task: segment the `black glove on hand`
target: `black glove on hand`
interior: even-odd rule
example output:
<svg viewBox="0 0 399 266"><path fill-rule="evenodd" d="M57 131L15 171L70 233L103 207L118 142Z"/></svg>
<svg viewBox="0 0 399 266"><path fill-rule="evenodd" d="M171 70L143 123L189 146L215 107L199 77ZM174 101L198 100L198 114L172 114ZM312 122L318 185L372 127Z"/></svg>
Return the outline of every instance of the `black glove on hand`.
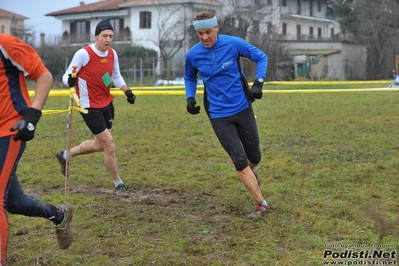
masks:
<svg viewBox="0 0 399 266"><path fill-rule="evenodd" d="M262 86L263 88L263 82L261 82L257 80L255 80L249 92L249 98L250 100L257 99L261 99L263 95Z"/></svg>
<svg viewBox="0 0 399 266"><path fill-rule="evenodd" d="M28 108L25 115L9 130L14 131L18 130L17 134L13 137L16 142L17 140L28 141L34 138L34 134L36 127L36 125L40 118L42 114L41 110L40 110L33 108Z"/></svg>
<svg viewBox="0 0 399 266"><path fill-rule="evenodd" d="M129 89L125 91L125 94L127 98L127 102L131 103L129 104L134 104L135 102L136 97L133 93L131 89Z"/></svg>
<svg viewBox="0 0 399 266"><path fill-rule="evenodd" d="M76 76L74 77L73 78L71 74L69 74L68 77L68 86L71 88L76 86Z"/></svg>
<svg viewBox="0 0 399 266"><path fill-rule="evenodd" d="M196 104L196 100L193 98L191 97L187 99L187 110L190 114L195 115L199 113L200 111L200 106L195 106Z"/></svg>

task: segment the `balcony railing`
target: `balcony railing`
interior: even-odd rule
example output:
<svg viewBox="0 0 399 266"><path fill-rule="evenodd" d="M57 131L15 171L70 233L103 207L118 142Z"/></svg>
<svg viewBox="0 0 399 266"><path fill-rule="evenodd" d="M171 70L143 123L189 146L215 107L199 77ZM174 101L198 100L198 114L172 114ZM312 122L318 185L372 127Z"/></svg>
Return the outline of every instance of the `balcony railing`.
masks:
<svg viewBox="0 0 399 266"><path fill-rule="evenodd" d="M64 45L82 45L89 44L95 42L95 36L93 35L81 35L72 34L68 35L56 35L54 36L54 40L55 44ZM130 32L128 33L114 33L113 43L131 43L132 41L132 36Z"/></svg>
<svg viewBox="0 0 399 266"><path fill-rule="evenodd" d="M325 13L320 16L320 13L321 12L313 12L314 14L312 14L310 10L307 8L303 10L299 7L291 7L283 9L282 8L281 16L284 17L301 17L302 19L319 20L328 20L332 21L335 20L335 11L334 9L327 6L326 9ZM319 14L319 16L315 15L315 14Z"/></svg>

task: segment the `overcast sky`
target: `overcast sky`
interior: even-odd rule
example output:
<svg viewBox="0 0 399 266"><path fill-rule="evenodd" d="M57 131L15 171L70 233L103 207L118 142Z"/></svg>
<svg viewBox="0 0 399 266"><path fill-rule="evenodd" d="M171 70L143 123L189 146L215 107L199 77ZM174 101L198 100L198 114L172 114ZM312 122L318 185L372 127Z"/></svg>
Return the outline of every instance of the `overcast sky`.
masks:
<svg viewBox="0 0 399 266"><path fill-rule="evenodd" d="M30 18L25 20L25 27L31 29L36 32L36 38L39 38L41 32L46 34L46 41L51 42L54 38L52 36L62 34L61 29L61 21L53 17L44 16L45 14L65 9L79 6L81 1L87 4L102 1L100 0L0 0L0 8Z"/></svg>

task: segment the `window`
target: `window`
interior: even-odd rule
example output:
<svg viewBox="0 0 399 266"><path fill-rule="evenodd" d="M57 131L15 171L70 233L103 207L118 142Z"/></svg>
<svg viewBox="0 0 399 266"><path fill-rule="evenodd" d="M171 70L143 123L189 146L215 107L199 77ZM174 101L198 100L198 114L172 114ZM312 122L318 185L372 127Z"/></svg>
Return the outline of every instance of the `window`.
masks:
<svg viewBox="0 0 399 266"><path fill-rule="evenodd" d="M312 40L313 38L314 32L313 31L313 27L309 27L309 35Z"/></svg>
<svg viewBox="0 0 399 266"><path fill-rule="evenodd" d="M109 21L113 28L113 30L115 34L120 33L121 29L122 31L124 27L124 23L123 19L109 19Z"/></svg>
<svg viewBox="0 0 399 266"><path fill-rule="evenodd" d="M74 22L71 22L70 25L70 41L73 42L89 42L90 40L90 21L78 21Z"/></svg>
<svg viewBox="0 0 399 266"><path fill-rule="evenodd" d="M287 7L287 0L282 0L282 5L283 7Z"/></svg>
<svg viewBox="0 0 399 266"><path fill-rule="evenodd" d="M301 0L297 0L297 15L301 15Z"/></svg>
<svg viewBox="0 0 399 266"><path fill-rule="evenodd" d="M273 29L272 24L271 22L267 22L267 32L268 34L272 34L273 33Z"/></svg>
<svg viewBox="0 0 399 266"><path fill-rule="evenodd" d="M317 4L317 8L318 12L321 12L322 10L322 1L320 0L318 0Z"/></svg>
<svg viewBox="0 0 399 266"><path fill-rule="evenodd" d="M70 30L71 34L78 36L83 36L87 34L90 34L90 22L88 21L75 21L77 22L72 22L70 25Z"/></svg>
<svg viewBox="0 0 399 266"><path fill-rule="evenodd" d="M301 39L301 25L297 25L296 29L297 27L297 38L298 40Z"/></svg>
<svg viewBox="0 0 399 266"><path fill-rule="evenodd" d="M84 35L86 32L86 22L76 22L76 35Z"/></svg>
<svg viewBox="0 0 399 266"><path fill-rule="evenodd" d="M331 28L330 31L330 38L334 39L335 32L334 28Z"/></svg>
<svg viewBox="0 0 399 266"><path fill-rule="evenodd" d="M283 35L287 35L287 25L288 24L284 23L282 25L282 33Z"/></svg>
<svg viewBox="0 0 399 266"><path fill-rule="evenodd" d="M255 33L259 33L260 31L260 22L256 20L254 20L253 23L253 32Z"/></svg>
<svg viewBox="0 0 399 266"><path fill-rule="evenodd" d="M322 35L322 29L320 28L318 28L318 39L321 39Z"/></svg>
<svg viewBox="0 0 399 266"><path fill-rule="evenodd" d="M151 12L145 11L144 12L140 12L140 28L143 29L150 29L151 27Z"/></svg>
<svg viewBox="0 0 399 266"><path fill-rule="evenodd" d="M1 33L5 33L5 26L3 25L1 25L0 33L1 31Z"/></svg>
<svg viewBox="0 0 399 266"><path fill-rule="evenodd" d="M265 7L265 2L267 1L263 0L255 0L254 5L255 7L260 9ZM270 0L268 0L267 3L268 5L272 5L268 3L272 1Z"/></svg>

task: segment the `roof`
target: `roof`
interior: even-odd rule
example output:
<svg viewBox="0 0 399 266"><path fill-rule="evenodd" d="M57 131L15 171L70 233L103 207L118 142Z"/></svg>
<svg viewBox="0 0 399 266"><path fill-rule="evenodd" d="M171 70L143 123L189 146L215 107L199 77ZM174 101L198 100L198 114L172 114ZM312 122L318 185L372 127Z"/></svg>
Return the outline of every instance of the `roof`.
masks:
<svg viewBox="0 0 399 266"><path fill-rule="evenodd" d="M11 18L21 20L29 19L29 17L27 17L11 12L0 8L0 18Z"/></svg>
<svg viewBox="0 0 399 266"><path fill-rule="evenodd" d="M104 0L101 1L85 5L84 1L81 1L79 6L52 12L45 15L48 16L52 16L57 17L57 16L73 14L80 13L92 12L103 11L118 10L122 8L138 5L150 4L154 5L162 3L166 4L173 3L181 3L188 2L206 4L214 4L221 5L220 1L216 0L190 0L186 1L176 0Z"/></svg>
<svg viewBox="0 0 399 266"><path fill-rule="evenodd" d="M290 50L289 53L291 55L329 55L341 52L341 50L335 49L308 49L310 50L304 49L298 49L296 50Z"/></svg>
<svg viewBox="0 0 399 266"><path fill-rule="evenodd" d="M221 5L221 2L217 0L190 0L186 1L170 0L105 0L101 1L88 4L84 4L84 1L81 1L79 6L61 10L45 14L45 16L58 16L71 14L91 12L104 11L118 10L122 8L138 5L150 4L154 5L164 3L183 3L185 2L207 4L214 4Z"/></svg>
<svg viewBox="0 0 399 266"><path fill-rule="evenodd" d="M96 2L89 4L84 4L84 1L81 1L79 6L61 10L45 14L45 16L56 16L69 14L82 13L88 12L99 11L118 10L119 8L119 4L125 3L125 2L129 0L106 0L102 1Z"/></svg>

